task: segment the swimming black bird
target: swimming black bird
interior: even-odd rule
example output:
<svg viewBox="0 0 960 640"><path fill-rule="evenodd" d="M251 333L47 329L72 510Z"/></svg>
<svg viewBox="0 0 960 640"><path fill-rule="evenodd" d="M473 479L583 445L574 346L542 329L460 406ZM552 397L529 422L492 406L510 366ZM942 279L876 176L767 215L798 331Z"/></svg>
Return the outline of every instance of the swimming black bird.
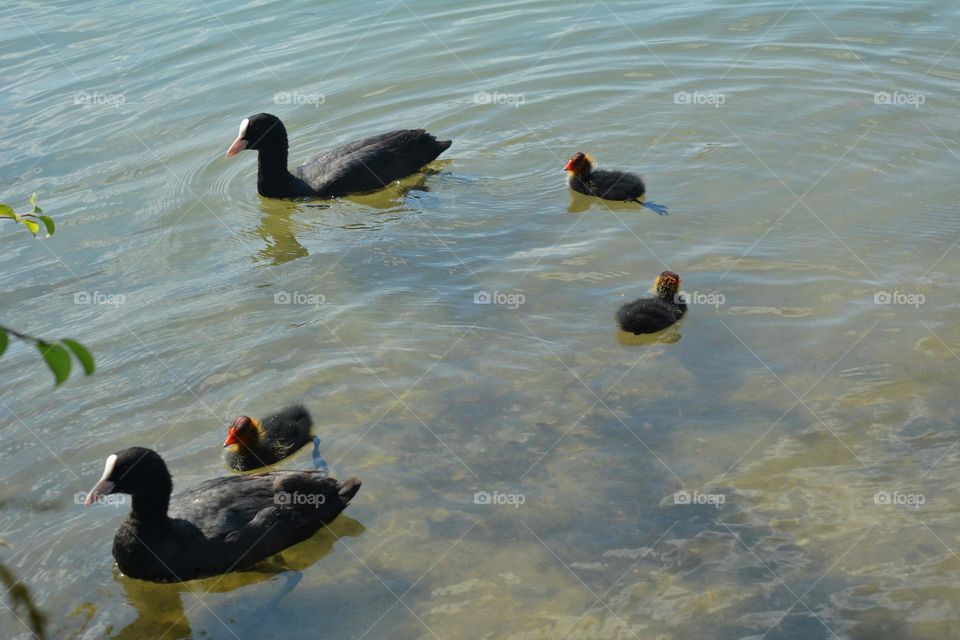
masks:
<svg viewBox="0 0 960 640"><path fill-rule="evenodd" d="M439 140L422 129L397 130L350 143L331 150L292 171L288 170L288 141L286 129L280 119L271 114L259 113L243 120L240 125L239 134L226 153L227 159L245 149L258 151L258 191L263 197L278 198L333 198L356 193L375 191L395 181L415 173L435 159L452 144L452 140Z"/></svg>
<svg viewBox="0 0 960 640"><path fill-rule="evenodd" d="M680 275L670 271L664 271L655 280L654 287L655 297L639 299L621 306L616 315L617 323L623 331L638 334L656 333L674 324L683 317L687 310L687 304L679 297Z"/></svg>
<svg viewBox="0 0 960 640"><path fill-rule="evenodd" d="M102 476L86 497L85 504L91 505L104 495L119 493L132 495L132 508L114 537L113 556L122 572L133 578L159 582L176 582L245 569L311 536L342 513L360 488L361 482L354 477L341 483L316 471L279 471L250 475L237 475L209 480L171 497L172 479L164 461L154 450L132 446L107 457Z"/></svg>
<svg viewBox="0 0 960 640"><path fill-rule="evenodd" d="M608 200L636 202L652 210L660 215L667 215L668 211L666 207L653 203L646 202L642 199L645 193L645 185L640 177L631 173L613 170L594 169L592 157L579 152L570 158L564 168L568 175L568 186L576 192Z"/></svg>
<svg viewBox="0 0 960 640"><path fill-rule="evenodd" d="M267 417L262 421L246 416L238 416L228 428L224 445L226 462L233 468L240 471L246 471L273 464L291 455L312 440L312 419L304 405L293 405Z"/></svg>

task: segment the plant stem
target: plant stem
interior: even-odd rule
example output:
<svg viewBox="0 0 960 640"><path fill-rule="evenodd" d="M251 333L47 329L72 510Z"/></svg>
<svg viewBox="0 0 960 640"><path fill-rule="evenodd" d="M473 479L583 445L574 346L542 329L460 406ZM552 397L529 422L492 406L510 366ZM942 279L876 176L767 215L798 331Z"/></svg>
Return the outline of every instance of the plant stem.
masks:
<svg viewBox="0 0 960 640"><path fill-rule="evenodd" d="M22 340L31 341L37 343L46 343L46 341L23 333L13 329L4 325L0 325L0 329Z"/></svg>

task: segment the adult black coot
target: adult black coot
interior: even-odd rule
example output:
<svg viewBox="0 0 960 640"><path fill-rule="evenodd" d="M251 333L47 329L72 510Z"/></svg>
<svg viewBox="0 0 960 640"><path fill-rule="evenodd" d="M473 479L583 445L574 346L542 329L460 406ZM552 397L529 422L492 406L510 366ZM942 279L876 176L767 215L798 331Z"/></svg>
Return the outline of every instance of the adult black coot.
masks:
<svg viewBox="0 0 960 640"><path fill-rule="evenodd" d="M162 458L153 450L134 446L109 456L102 476L87 496L85 504L93 504L100 496L116 493L132 495L132 508L114 537L113 555L121 571L132 578L161 582L181 581L248 568L258 562L310 537L324 525L330 523L346 508L362 484L355 477L341 483L316 471L280 471L251 475L240 475L208 480L171 498L172 479Z"/></svg>
<svg viewBox="0 0 960 640"><path fill-rule="evenodd" d="M655 333L667 328L677 322L686 313L687 305L678 295L681 280L679 275L670 271L664 271L656 278L653 289L656 295L651 298L642 298L624 305L618 310L616 318L621 330L635 334L646 334Z"/></svg>
<svg viewBox="0 0 960 640"><path fill-rule="evenodd" d="M291 455L312 440L312 419L306 408L301 405L294 405L268 416L262 421L246 416L238 416L228 428L226 440L223 445L225 449L225 458L229 466L239 471L246 471L273 464Z"/></svg>
<svg viewBox="0 0 960 640"><path fill-rule="evenodd" d="M668 211L664 206L644 201L645 185L640 177L631 173L613 170L594 169L592 157L579 152L570 158L564 168L568 175L568 187L580 193L608 200L636 202L661 215L667 215Z"/></svg>
<svg viewBox="0 0 960 640"><path fill-rule="evenodd" d="M355 193L369 192L380 189L394 181L411 175L436 158L452 144L452 140L439 140L422 129L397 130L340 146L291 171L288 170L288 140L286 130L279 118L271 114L259 113L243 120L240 125L239 134L226 153L227 159L245 149L258 150L258 191L263 197L278 198L297 198L302 197L333 198Z"/></svg>

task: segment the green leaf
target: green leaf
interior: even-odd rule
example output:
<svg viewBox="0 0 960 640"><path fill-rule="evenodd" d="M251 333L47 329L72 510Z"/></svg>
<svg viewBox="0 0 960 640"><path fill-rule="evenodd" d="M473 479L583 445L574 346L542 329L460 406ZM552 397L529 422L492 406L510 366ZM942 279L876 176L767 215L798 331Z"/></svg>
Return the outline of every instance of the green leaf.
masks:
<svg viewBox="0 0 960 640"><path fill-rule="evenodd" d="M40 229L40 225L32 220L24 218L19 219L35 237L36 237Z"/></svg>
<svg viewBox="0 0 960 640"><path fill-rule="evenodd" d="M71 361L68 352L62 347L58 345L41 342L37 342L37 347L45 361L55 378L55 384L58 385L65 381L69 376L71 368Z"/></svg>
<svg viewBox="0 0 960 640"><path fill-rule="evenodd" d="M46 228L48 236L52 236L55 231L55 225L54 221L51 217L44 215L40 215L39 218Z"/></svg>
<svg viewBox="0 0 960 640"><path fill-rule="evenodd" d="M42 214L43 210L37 205L37 199L35 191L29 199L29 203L32 207L32 212L36 214Z"/></svg>
<svg viewBox="0 0 960 640"><path fill-rule="evenodd" d="M33 207L33 213L43 213L43 209L37 206L37 195L35 191L30 197L30 206Z"/></svg>
<svg viewBox="0 0 960 640"><path fill-rule="evenodd" d="M4 353L8 345L9 338L6 330L0 327L0 357Z"/></svg>
<svg viewBox="0 0 960 640"><path fill-rule="evenodd" d="M85 375L90 375L94 373L95 367L94 359L89 351L82 345L78 342L71 339L64 338L59 341L67 346L82 365Z"/></svg>
<svg viewBox="0 0 960 640"><path fill-rule="evenodd" d="M14 212L13 208L6 204L0 203L0 217L14 217Z"/></svg>

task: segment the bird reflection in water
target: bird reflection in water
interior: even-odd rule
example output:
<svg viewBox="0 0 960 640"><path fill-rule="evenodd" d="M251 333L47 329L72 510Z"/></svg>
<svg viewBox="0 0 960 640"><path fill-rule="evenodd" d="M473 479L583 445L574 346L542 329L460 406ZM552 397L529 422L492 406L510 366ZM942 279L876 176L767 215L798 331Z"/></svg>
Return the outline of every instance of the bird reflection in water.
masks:
<svg viewBox="0 0 960 640"><path fill-rule="evenodd" d="M348 230L381 230L386 223L398 220L416 211L405 202L408 197L421 198L430 191L425 178L436 173L440 173L440 169L428 169L378 191L366 194L354 195L334 200L285 200L260 197L259 205L263 214L254 232L265 244L254 256L256 264L277 266L309 255L309 251L298 238L324 227ZM323 219L310 220L310 216L327 216ZM376 210L373 218L370 214L371 209ZM298 213L302 214L297 220L293 217Z"/></svg>
<svg viewBox="0 0 960 640"><path fill-rule="evenodd" d="M120 583L127 602L137 610L137 618L110 637L116 640L138 640L163 637L172 640L199 637L204 632L194 632L191 627L191 615L210 613L215 626L240 626L260 618L272 610L295 589L302 579L304 571L331 553L340 538L360 536L365 530L362 524L346 516L342 516L309 539L257 564L249 570L180 583L157 583L127 578L114 565L114 576ZM218 637L222 634L210 629L211 635ZM250 591L255 589L258 594L252 599ZM249 602L258 602L257 606L251 607Z"/></svg>

